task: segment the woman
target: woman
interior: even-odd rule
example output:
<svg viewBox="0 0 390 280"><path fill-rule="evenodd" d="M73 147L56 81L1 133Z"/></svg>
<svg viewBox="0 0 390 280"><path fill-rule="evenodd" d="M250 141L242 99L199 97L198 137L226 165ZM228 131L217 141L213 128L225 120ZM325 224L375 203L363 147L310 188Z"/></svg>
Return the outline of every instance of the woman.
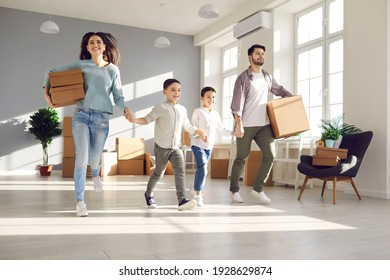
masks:
<svg viewBox="0 0 390 280"><path fill-rule="evenodd" d="M129 120L133 118L133 114L124 101L120 76L120 72L117 66L120 56L116 40L110 33L96 32L88 32L82 37L81 45L80 60L74 62L70 64L50 69L46 73L44 85L44 96L47 104L54 109L57 105L52 103L49 93L50 87L50 81L47 73L79 68L83 71L85 98L77 103L72 120L72 131L76 149L76 155L74 177L76 205L77 216L82 217L88 216L88 212L84 200L84 193L86 178L86 171L88 163L91 167L95 191L98 192L102 191L102 185L99 174L100 168L100 163L103 150L109 131L109 115L113 113L113 108L110 97L112 93L114 102L124 113L125 118Z"/></svg>

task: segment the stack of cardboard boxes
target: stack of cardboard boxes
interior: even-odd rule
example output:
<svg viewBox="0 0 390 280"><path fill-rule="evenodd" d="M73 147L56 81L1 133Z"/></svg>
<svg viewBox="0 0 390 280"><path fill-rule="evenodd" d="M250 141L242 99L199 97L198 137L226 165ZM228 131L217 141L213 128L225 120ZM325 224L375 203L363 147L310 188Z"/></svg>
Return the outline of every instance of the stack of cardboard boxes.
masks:
<svg viewBox="0 0 390 280"><path fill-rule="evenodd" d="M71 70L49 73L50 86L50 94L52 103L57 105L58 107L71 105L76 103L84 98L84 82L82 73L81 69L71 69Z"/></svg>
<svg viewBox="0 0 390 280"><path fill-rule="evenodd" d="M72 117L66 116L63 120L63 151L62 172L62 176L65 177L69 177L73 178L74 174L75 162L75 146L72 131Z"/></svg>
<svg viewBox="0 0 390 280"><path fill-rule="evenodd" d="M63 120L63 151L62 172L62 176L72 178L74 177L75 159L76 153L74 140L72 132L72 117L66 115ZM103 152L101 164L100 176L116 175L117 173L116 167L117 167L117 152ZM92 175L90 165L88 165L87 170L87 176L89 179Z"/></svg>

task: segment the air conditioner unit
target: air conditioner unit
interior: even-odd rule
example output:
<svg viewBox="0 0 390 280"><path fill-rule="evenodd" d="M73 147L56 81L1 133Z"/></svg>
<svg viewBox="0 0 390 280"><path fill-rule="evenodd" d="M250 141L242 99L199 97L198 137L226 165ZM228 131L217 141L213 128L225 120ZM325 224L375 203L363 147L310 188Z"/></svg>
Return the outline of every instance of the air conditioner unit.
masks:
<svg viewBox="0 0 390 280"><path fill-rule="evenodd" d="M270 29L272 26L272 14L269 12L263 11L261 11L247 18L233 26L233 34L235 38L239 39L261 29Z"/></svg>

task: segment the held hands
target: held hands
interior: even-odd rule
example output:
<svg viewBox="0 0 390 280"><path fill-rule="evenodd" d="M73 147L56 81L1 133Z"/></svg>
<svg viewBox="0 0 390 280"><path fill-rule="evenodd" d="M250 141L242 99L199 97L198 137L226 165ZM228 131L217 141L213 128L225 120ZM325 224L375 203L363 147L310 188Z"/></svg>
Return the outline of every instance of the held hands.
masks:
<svg viewBox="0 0 390 280"><path fill-rule="evenodd" d="M199 129L195 131L195 136L199 137L203 142L207 142L208 140L208 135L203 131Z"/></svg>
<svg viewBox="0 0 390 280"><path fill-rule="evenodd" d="M124 117L130 122L134 122L135 120L135 118L133 113L127 106L124 110Z"/></svg>
<svg viewBox="0 0 390 280"><path fill-rule="evenodd" d="M244 135L244 129L241 123L240 123L236 125L234 132L234 136L239 137L237 138L242 138Z"/></svg>

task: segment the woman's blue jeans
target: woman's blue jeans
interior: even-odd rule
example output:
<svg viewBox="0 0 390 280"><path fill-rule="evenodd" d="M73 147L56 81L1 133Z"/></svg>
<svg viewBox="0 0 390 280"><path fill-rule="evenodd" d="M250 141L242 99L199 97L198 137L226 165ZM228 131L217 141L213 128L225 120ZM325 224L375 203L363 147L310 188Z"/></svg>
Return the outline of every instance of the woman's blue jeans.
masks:
<svg viewBox="0 0 390 280"><path fill-rule="evenodd" d="M194 181L194 190L197 191L203 191L208 171L208 162L210 158L211 152L211 150L201 148L193 145L191 148L193 152L196 164L196 169Z"/></svg>
<svg viewBox="0 0 390 280"><path fill-rule="evenodd" d="M75 112L72 119L72 130L76 151L76 155L74 175L75 193L75 197L77 201L84 201L84 192L86 180L86 172L88 163L90 164L93 177L99 176L101 159L103 150L109 131L109 113L89 109L84 109L76 108Z"/></svg>

